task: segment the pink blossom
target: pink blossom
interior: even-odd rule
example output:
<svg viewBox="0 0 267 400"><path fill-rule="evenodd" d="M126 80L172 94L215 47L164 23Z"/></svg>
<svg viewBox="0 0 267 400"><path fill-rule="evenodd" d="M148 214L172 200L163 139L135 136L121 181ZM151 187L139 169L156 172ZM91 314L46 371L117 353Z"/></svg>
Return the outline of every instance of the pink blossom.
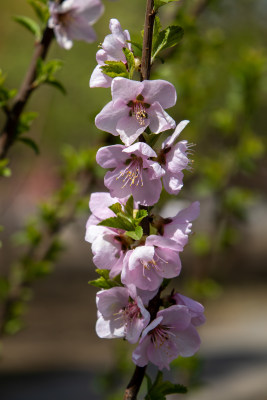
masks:
<svg viewBox="0 0 267 400"><path fill-rule="evenodd" d="M87 221L86 229L85 240L92 244L93 261L96 266L101 269L110 269L110 277L114 277L120 273L122 269L124 257L129 244L130 239L124 236L124 230L97 225L98 223L107 218L116 216L108 207L113 204L122 200L116 198L112 198L108 193L92 193L89 205L92 214Z"/></svg>
<svg viewBox="0 0 267 400"><path fill-rule="evenodd" d="M111 86L112 101L108 103L96 117L95 122L97 128L110 133L116 136L120 135L122 142L127 146L131 145L144 131L148 126L155 133L159 133L168 129L175 127L175 122L163 109L171 107L176 103L176 92L174 86L169 82L162 80L145 80L141 82L130 80L123 78L117 77L113 79Z"/></svg>
<svg viewBox="0 0 267 400"><path fill-rule="evenodd" d="M184 357L190 357L199 349L200 343L200 338L195 328L191 322L191 315L188 307L181 305L174 305L166 309L159 311L156 318L146 327L142 334L139 344L133 353L132 359L135 364L142 367L151 362L156 365L161 370L165 368L169 369L169 363L180 355Z"/></svg>
<svg viewBox="0 0 267 400"><path fill-rule="evenodd" d="M150 313L146 310L140 297L136 297L132 298L132 293L128 288L122 287L115 287L110 289L101 291L97 293L97 298L98 318L96 326L96 331L99 337L104 338L109 338L124 337L131 343L136 343L138 340L144 328L148 325L150 318Z"/></svg>
<svg viewBox="0 0 267 400"><path fill-rule="evenodd" d="M132 250L128 251L124 259L121 277L122 282L127 285L133 284L139 289L151 291L156 290L161 285L163 278L172 278L179 275L181 268L181 263L179 255L180 246L177 243L170 239L155 235L149 235L147 238L144 246L139 246Z"/></svg>
<svg viewBox="0 0 267 400"><path fill-rule="evenodd" d="M73 40L82 40L88 42L92 42L96 40L96 35L91 25L93 25L103 12L104 8L100 0L65 0L60 4L53 2L49 2L50 18L47 25L54 30L55 36L57 41L60 46L66 49L70 49L73 44Z"/></svg>
<svg viewBox="0 0 267 400"><path fill-rule="evenodd" d="M131 49L130 43L126 42L130 40L130 36L128 30L123 31L119 22L117 19L111 19L109 25L110 30L111 34L107 35L104 40L101 46L102 47L96 54L96 59L98 64L95 68L91 76L89 84L91 88L94 87L104 87L106 88L111 86L112 78L102 72L101 66L105 65L105 61L121 61L126 63L126 59L122 49L125 48Z"/></svg>
<svg viewBox="0 0 267 400"><path fill-rule="evenodd" d="M150 160L151 157L156 157L156 154L148 144L139 142L127 147L120 145L115 145L100 148L97 153L96 160L101 167L108 168L113 168L113 171L109 171L105 176L104 182L106 187L110 190L111 196L115 196L119 198L130 196L132 194L135 201L143 205L149 206L155 204L159 199L161 192L162 186L160 178L165 172L157 162Z"/></svg>
<svg viewBox="0 0 267 400"><path fill-rule="evenodd" d="M182 170L188 168L189 160L187 156L188 150L188 145L186 140L175 143L175 139L176 140L180 133L189 122L190 121L184 120L178 124L173 134L166 139L162 144L162 148L158 155L158 159L162 167L165 171L165 175L163 177L163 183L165 188L168 193L177 195L181 189L183 185L183 175Z"/></svg>
<svg viewBox="0 0 267 400"><path fill-rule="evenodd" d="M164 237L174 240L182 249L186 245L188 241L188 237L191 232L192 225L192 221L198 217L199 213L200 205L198 201L194 202L188 207L178 212L175 217L165 219L161 230Z"/></svg>
<svg viewBox="0 0 267 400"><path fill-rule="evenodd" d="M206 320L206 319L204 315L204 309L203 305L196 301L180 294L176 293L172 295L172 299L176 302L174 304L187 306L191 316L191 322L194 326L198 326L203 324Z"/></svg>

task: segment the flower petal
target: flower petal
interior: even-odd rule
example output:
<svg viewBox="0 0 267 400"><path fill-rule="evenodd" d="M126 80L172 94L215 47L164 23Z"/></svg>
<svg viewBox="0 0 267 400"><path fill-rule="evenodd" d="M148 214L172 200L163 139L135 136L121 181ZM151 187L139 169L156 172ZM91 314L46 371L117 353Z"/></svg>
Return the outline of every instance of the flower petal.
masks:
<svg viewBox="0 0 267 400"><path fill-rule="evenodd" d="M144 88L142 94L146 102L150 104L157 102L165 109L174 106L176 102L177 98L175 87L169 82L164 80L143 80Z"/></svg>

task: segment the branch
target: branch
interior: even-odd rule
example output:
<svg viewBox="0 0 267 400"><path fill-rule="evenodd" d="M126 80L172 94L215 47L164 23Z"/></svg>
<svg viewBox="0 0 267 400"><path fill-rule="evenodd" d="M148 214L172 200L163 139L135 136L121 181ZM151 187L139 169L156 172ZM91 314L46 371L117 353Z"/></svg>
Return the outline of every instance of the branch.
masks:
<svg viewBox="0 0 267 400"><path fill-rule="evenodd" d="M152 39L153 37L153 28L155 17L154 0L147 0L145 20L144 30L143 45L141 65L141 80L148 80L150 76L151 64ZM145 376L146 366L142 367L136 366L132 377L125 391L124 395L123 400L136 400L140 388L144 377ZM151 320L154 319L157 312L159 308L160 302L160 295L161 289L159 289L158 293L149 303L148 310L151 314ZM142 224L143 230L145 235L149 235L149 221L148 217L143 219ZM147 207L140 206L140 209L147 209ZM140 141L145 140L141 136Z"/></svg>
<svg viewBox="0 0 267 400"><path fill-rule="evenodd" d="M19 119L32 92L33 92L34 88L32 84L36 77L36 72L37 62L39 58L44 60L47 54L48 49L52 40L54 36L53 30L47 27L45 28L41 41L36 44L35 50L32 59L25 77L17 96L16 96L12 109L8 110L6 123L1 134L0 139L0 160L6 157L7 152L14 142L16 137L16 132Z"/></svg>

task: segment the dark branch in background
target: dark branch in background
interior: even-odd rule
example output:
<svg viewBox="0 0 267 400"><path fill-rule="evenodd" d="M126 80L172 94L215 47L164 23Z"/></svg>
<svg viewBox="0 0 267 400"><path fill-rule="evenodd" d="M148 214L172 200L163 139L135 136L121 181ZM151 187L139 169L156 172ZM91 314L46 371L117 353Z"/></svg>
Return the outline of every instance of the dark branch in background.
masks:
<svg viewBox="0 0 267 400"><path fill-rule="evenodd" d="M155 17L154 4L154 0L147 0L145 20L143 41L143 45L141 65L141 80L148 80L150 76L151 64L152 39L153 37L153 28ZM132 377L125 391L124 395L123 400L136 400L142 382L145 375L146 367L142 367L136 366ZM149 303L148 310L151 315L151 320L155 318L160 304L160 289L158 293ZM148 217L143 219L142 224L144 235L149 235L149 221ZM147 207L141 206L140 209L147 209ZM141 136L140 141L144 141L143 136Z"/></svg>
<svg viewBox="0 0 267 400"><path fill-rule="evenodd" d="M8 151L14 142L16 138L16 132L20 117L32 92L34 91L33 83L36 77L36 71L38 58L44 60L46 57L49 47L54 36L53 30L47 27L45 28L41 41L37 43L35 49L30 65L20 89L14 101L12 108L8 110L6 110L7 118L6 122L0 137L0 159L5 158Z"/></svg>

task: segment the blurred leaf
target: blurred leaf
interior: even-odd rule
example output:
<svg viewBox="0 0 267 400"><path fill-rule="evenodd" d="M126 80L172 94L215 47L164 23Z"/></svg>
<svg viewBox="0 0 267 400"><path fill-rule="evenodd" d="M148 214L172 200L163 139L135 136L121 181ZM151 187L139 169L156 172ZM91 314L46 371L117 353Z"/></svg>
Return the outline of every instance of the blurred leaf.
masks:
<svg viewBox="0 0 267 400"><path fill-rule="evenodd" d="M105 61L105 64L107 64L100 67L103 73L107 75L112 78L118 77L122 77L129 78L129 74L126 67L125 63L124 63L121 61Z"/></svg>
<svg viewBox="0 0 267 400"><path fill-rule="evenodd" d="M39 113L33 112L24 112L20 117L16 130L16 137L29 130L31 126L33 121L37 118L38 114Z"/></svg>
<svg viewBox="0 0 267 400"><path fill-rule="evenodd" d="M35 12L35 13L39 19L43 24L46 24L50 15L48 5L47 7L47 2L44 0L27 0Z"/></svg>
<svg viewBox="0 0 267 400"><path fill-rule="evenodd" d="M154 3L154 7L155 11L157 10L161 7L171 2L176 1L180 1L178 0L155 0Z"/></svg>
<svg viewBox="0 0 267 400"><path fill-rule="evenodd" d="M13 17L15 21L23 26L28 30L35 35L36 40L40 40L41 36L41 31L40 27L35 21L28 17L24 16L15 16Z"/></svg>
<svg viewBox="0 0 267 400"><path fill-rule="evenodd" d="M166 395L170 394L181 393L186 393L188 389L184 386L179 384L174 384L168 381L163 381L163 375L161 371L159 371L156 378L155 382L152 384L150 378L147 378L148 388L148 392L145 398L145 400L164 400L166 399Z"/></svg>
<svg viewBox="0 0 267 400"><path fill-rule="evenodd" d="M0 300L3 301L7 296L9 292L10 287L10 283L7 278L1 277L0 278Z"/></svg>
<svg viewBox="0 0 267 400"><path fill-rule="evenodd" d="M67 93L66 89L65 88L61 82L53 78L50 78L46 80L45 83L50 85L56 88L64 95L68 94Z"/></svg>
<svg viewBox="0 0 267 400"><path fill-rule="evenodd" d="M5 159L0 160L0 176L6 177L10 177L11 175L11 171L9 167L7 167L7 166L9 162L9 160L5 158Z"/></svg>
<svg viewBox="0 0 267 400"><path fill-rule="evenodd" d="M253 194L250 190L241 188L239 187L232 187L227 190L224 194L223 201L223 205L225 209L233 215L240 220L244 221L246 218L247 210L248 204L249 206L252 202L253 198Z"/></svg>
<svg viewBox="0 0 267 400"><path fill-rule="evenodd" d="M197 235L193 236L191 240L192 242L192 246L193 250L197 255L202 256L209 254L209 253L211 249L211 240L209 236L207 234L203 233L198 233Z"/></svg>
<svg viewBox="0 0 267 400"><path fill-rule="evenodd" d="M37 62L36 73L36 78L32 85L34 86L32 87L37 87L43 83L47 83L55 86L65 94L65 90L61 83L56 80L54 76L54 74L58 72L62 67L63 65L63 61L57 59L51 60L45 63L40 57Z"/></svg>
<svg viewBox="0 0 267 400"><path fill-rule="evenodd" d="M31 148L32 148L32 149L35 153L35 154L39 155L40 153L39 147L37 145L34 141L34 140L28 137L19 137L17 140L25 144Z"/></svg>

